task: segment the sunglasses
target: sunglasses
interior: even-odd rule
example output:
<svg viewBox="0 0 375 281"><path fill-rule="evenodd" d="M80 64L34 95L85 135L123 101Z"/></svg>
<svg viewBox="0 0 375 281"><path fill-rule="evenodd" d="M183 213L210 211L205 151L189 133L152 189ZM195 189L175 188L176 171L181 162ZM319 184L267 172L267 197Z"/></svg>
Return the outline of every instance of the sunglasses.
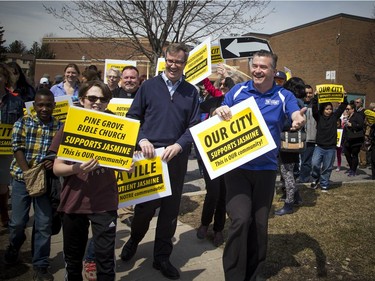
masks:
<svg viewBox="0 0 375 281"><path fill-rule="evenodd" d="M93 103L97 102L99 99L101 103L108 103L109 101L110 100L104 97L90 96L87 96L83 97Z"/></svg>

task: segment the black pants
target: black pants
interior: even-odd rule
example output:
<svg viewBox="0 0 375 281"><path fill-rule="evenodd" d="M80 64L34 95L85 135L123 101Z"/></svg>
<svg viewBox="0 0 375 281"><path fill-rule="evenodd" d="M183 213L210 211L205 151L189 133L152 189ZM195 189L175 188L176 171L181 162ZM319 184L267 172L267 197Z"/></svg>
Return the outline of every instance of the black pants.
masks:
<svg viewBox="0 0 375 281"><path fill-rule="evenodd" d="M267 250L268 234L268 218L273 199L276 176L276 171L252 171L237 168L224 175L227 189L227 202L226 206L227 212L231 220L231 224L228 230L228 236L223 255L223 263L226 281L251 281L255 280L257 275L264 264Z"/></svg>
<svg viewBox="0 0 375 281"><path fill-rule="evenodd" d="M92 229L95 252L97 272L97 281L115 281L115 243L116 233L117 211L106 212L93 214L63 214L63 226L64 256L66 267L67 281L79 281L83 280L82 275L82 262L84 257L88 236L88 231L90 220Z"/></svg>
<svg viewBox="0 0 375 281"><path fill-rule="evenodd" d="M205 182L206 186L206 193L205 200L203 206L201 220L201 225L208 226L212 221L213 216L214 218L214 223L213 228L214 232L222 231L224 228L226 217L225 199L226 195L226 191L224 177L225 176L221 176L214 179L211 179L205 167L203 167L204 177Z"/></svg>
<svg viewBox="0 0 375 281"><path fill-rule="evenodd" d="M354 143L354 144L348 141L344 145L344 154L351 170L355 172L356 172L359 162L358 156L360 151L361 145L360 143Z"/></svg>
<svg viewBox="0 0 375 281"><path fill-rule="evenodd" d="M184 179L186 173L189 151L183 151L168 162L168 166L172 195L143 203L136 204L134 211L134 215L131 228L131 238L138 243L143 239L149 228L150 222L155 213L156 209L160 207L157 223L154 247L154 261L163 261L168 260L172 252L173 246L172 241L177 225L177 217L178 217Z"/></svg>

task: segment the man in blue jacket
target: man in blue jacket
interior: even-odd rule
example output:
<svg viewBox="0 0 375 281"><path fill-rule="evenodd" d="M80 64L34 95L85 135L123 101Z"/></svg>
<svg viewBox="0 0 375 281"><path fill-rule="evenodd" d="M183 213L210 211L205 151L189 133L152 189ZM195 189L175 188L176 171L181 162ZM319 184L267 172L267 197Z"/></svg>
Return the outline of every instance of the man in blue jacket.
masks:
<svg viewBox="0 0 375 281"><path fill-rule="evenodd" d="M148 231L149 223L154 215L156 209L160 206L155 238L153 267L161 271L164 276L170 279L178 279L180 275L179 271L172 265L169 259L173 248L172 239L175 233L182 191L192 139L189 129L200 121L199 106L199 95L195 87L184 80L183 73L190 52L187 46L179 43L169 45L166 51L166 68L163 73L142 83L128 112L127 117L140 120L141 125L138 137L138 145L147 159L155 156L155 148L166 147L160 158L168 163L168 167L172 192L170 196L136 205L134 216L131 227L131 237L123 247L121 255L122 260L128 261L135 255L138 245Z"/></svg>
<svg viewBox="0 0 375 281"><path fill-rule="evenodd" d="M292 128L299 129L305 122L304 113L307 109L300 110L296 99L292 93L277 85L274 81L276 70L277 56L267 51L256 52L250 62L250 68L253 79L236 85L226 94L222 106L215 110L215 114L228 121L232 116L230 107L253 96L258 106L272 136L278 147L248 162L224 175L227 189L226 208L231 221L228 233L228 237L223 256L223 263L225 275L225 280L255 280L261 269L266 257L268 233L268 217L272 203L275 185L277 166L278 168L277 156L280 144L280 136L286 115L293 121Z"/></svg>

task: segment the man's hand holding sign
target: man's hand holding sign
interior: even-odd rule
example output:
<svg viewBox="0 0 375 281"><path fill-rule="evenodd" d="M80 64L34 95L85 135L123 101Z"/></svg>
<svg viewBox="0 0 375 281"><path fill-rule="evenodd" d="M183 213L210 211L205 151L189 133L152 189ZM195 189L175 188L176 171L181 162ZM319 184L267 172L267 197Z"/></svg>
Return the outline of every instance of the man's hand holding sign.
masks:
<svg viewBox="0 0 375 281"><path fill-rule="evenodd" d="M306 118L305 113L307 109L307 107L303 108L299 111L294 112L292 115L292 121L293 119L291 131L292 130L297 130L301 129L304 125L306 121ZM213 113L213 115L217 115L220 117L224 120L228 121L232 118L232 114L230 109L228 106L224 105L216 109Z"/></svg>

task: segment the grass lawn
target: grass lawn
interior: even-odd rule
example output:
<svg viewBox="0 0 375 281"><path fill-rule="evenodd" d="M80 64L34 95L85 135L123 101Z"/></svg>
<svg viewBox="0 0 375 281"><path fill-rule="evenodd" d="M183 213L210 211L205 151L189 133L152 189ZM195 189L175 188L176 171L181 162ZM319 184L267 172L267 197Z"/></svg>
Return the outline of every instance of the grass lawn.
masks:
<svg viewBox="0 0 375 281"><path fill-rule="evenodd" d="M304 187L300 189L303 200L303 205L295 209L293 215L273 216L274 209L282 207L283 203L278 201L280 194L275 196L269 222L269 244L266 265L263 275L270 281L293 280L299 281L312 280L357 280L366 281L375 280L375 184L370 181L366 184L351 184L330 189L327 193L323 193L319 190L311 190ZM199 226L204 195L190 197L184 196L182 202L180 220L196 228ZM226 228L230 224L228 218Z"/></svg>

